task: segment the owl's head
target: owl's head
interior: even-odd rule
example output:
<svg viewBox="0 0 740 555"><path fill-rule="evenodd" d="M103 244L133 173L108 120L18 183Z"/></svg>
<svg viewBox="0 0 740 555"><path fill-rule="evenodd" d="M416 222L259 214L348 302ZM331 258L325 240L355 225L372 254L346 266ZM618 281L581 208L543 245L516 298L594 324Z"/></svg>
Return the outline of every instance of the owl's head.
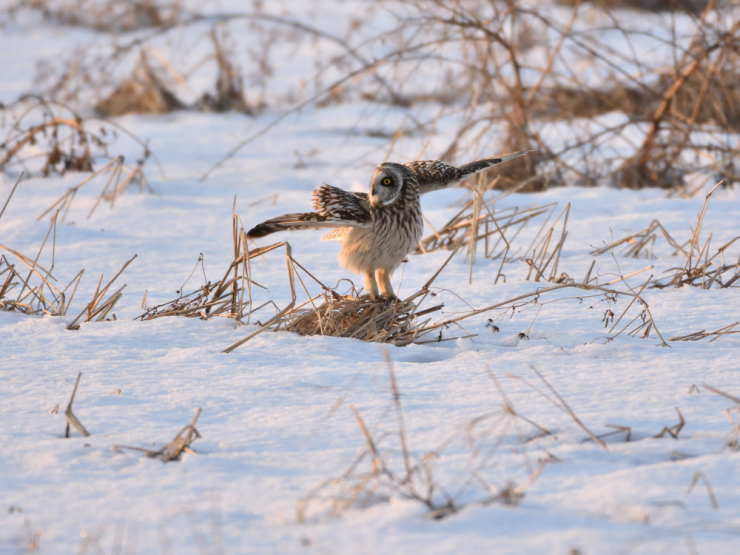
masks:
<svg viewBox="0 0 740 555"><path fill-rule="evenodd" d="M372 206L386 206L392 204L397 200L410 176L413 178L413 174L404 166L399 164L387 162L380 165L375 169L371 182L369 199Z"/></svg>

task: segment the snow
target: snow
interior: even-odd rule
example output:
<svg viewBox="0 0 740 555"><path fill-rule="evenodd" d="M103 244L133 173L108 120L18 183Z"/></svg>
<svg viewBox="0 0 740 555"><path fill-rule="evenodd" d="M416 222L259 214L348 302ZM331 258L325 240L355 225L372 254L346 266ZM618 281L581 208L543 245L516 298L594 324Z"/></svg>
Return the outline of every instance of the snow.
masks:
<svg viewBox="0 0 740 555"><path fill-rule="evenodd" d="M264 332L229 355L221 351L257 328L218 318L209 321L179 318L136 321L146 291L148 307L170 300L204 283L200 268L183 288L202 252L208 280L219 280L233 256L230 225L233 200L245 226L309 206L309 192L323 181L354 190L365 188L373 160L388 151L384 140L346 133L362 120L363 103L350 102L303 110L248 147L202 182L198 179L239 140L274 120L274 112L255 117L187 112L158 116L125 116L116 121L145 139L163 165L163 176L150 161L144 169L156 194L130 192L86 218L105 182L93 181L80 190L65 223L57 226L54 276L64 285L82 268L86 270L72 309L66 317L36 317L0 312L0 512L0 555L24 552L29 533L40 532L39 553L413 553L698 553L731 554L740 551L740 481L736 454L727 446L735 431L724 410L738 406L705 388L704 383L737 397L740 335L661 346L654 329L646 340L623 333L611 341L601 319L609 307L619 316L629 300L621 295L614 306L592 292L566 290L542 295L541 302L510 313L495 311L461 322L474 338L398 348L345 339ZM534 195L510 195L496 209L558 203L554 215L571 202L568 233L559 268L580 281L594 260L591 251L659 220L680 244L690 238L707 191L689 199L667 198L665 192L566 187ZM399 496L330 516L326 500L316 499L302 523L295 505L328 479L341 477L366 444L351 408L355 407L376 438L388 432L380 447L394 469L403 469L385 353L394 361L409 449L414 461L454 437L432 466L435 483L457 496L461 511L434 521L423 504ZM479 309L550 285L527 281L524 261L505 265L506 283L492 284L499 262L478 258L469 284L469 262L459 254L433 284L447 317L469 305ZM738 290L648 289L643 293L664 339L738 322ZM82 176L23 179L0 222L0 244L34 256L50 224L35 219ZM24 52L15 31L0 35L1 52L18 51L11 71L0 76L0 99L11 99L30 85L31 59L92 38L79 30L58 30ZM653 260L600 255L593 270L602 284L654 264L652 269L627 280L633 289L683 261L659 238ZM113 321L83 324L77 332L65 329L93 294L101 273L109 280L132 255L139 255L118 280L127 285ZM294 258L330 285L349 276L336 264L337 242L319 242L320 232L276 237L291 242ZM702 228L716 248L739 235L740 195L736 189L716 190ZM517 505L479 503L490 494L477 482L459 491L479 462L475 447L485 450L502 441L478 475L496 491L510 482L523 485L539 461L549 461ZM194 453L168 464L113 445L160 449L192 418L202 407ZM284 257L277 251L254 263L255 280L267 283L271 291L254 293L283 307L289 299ZM418 290L448 257L447 251L412 257L392 279L401 296ZM586 427L598 435L616 431L607 425L629 426L630 442L623 431L604 438L607 449L598 446L574 420L522 380L547 391L533 368L546 378ZM500 410L503 401L486 371L494 372L516 411L553 433L543 436L521 420L519 430L502 416L470 429L471 420ZM437 228L456 213L466 192L453 189L424 198L425 215ZM64 438L64 411L78 372L83 372L73 410L92 436ZM415 158L428 138L407 136L391 155L400 160ZM676 438L654 436L679 422L678 409L686 422ZM0 204L9 196L16 176L6 175L0 187ZM115 145L131 159L141 150L123 140ZM527 227L516 243L525 249L536 230ZM296 154L319 150L302 168ZM39 263L49 265L51 252L47 246ZM451 327L444 338L465 334ZM37 20L30 28L55 28ZM737 244L726 259L737 260ZM486 325L494 317L499 332Z"/></svg>

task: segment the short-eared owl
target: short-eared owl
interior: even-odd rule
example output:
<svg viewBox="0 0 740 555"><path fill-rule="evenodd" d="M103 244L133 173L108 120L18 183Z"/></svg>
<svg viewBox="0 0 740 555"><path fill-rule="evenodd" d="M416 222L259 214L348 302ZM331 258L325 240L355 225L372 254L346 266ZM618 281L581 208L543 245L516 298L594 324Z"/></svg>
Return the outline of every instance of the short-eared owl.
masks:
<svg viewBox="0 0 740 555"><path fill-rule="evenodd" d="M493 166L521 156L528 150L484 159L466 164L458 168L437 160L416 161L405 164L383 163L376 168L372 177L369 194L348 192L326 184L313 192L313 208L316 212L288 214L260 223L247 233L249 239L259 238L278 231L335 228L323 238L341 240L340 262L344 267L365 276L365 291L374 298L378 298L378 284L382 297L394 297L390 279L394 271L419 242L423 231L420 195L456 185L471 176Z"/></svg>

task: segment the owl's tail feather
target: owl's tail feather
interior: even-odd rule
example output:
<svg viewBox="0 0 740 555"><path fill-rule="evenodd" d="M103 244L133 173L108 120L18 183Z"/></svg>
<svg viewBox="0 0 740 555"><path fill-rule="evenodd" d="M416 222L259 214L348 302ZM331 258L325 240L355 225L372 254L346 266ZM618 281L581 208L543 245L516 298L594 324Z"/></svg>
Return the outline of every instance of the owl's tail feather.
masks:
<svg viewBox="0 0 740 555"><path fill-rule="evenodd" d="M472 162L459 167L460 170L468 177L491 167L519 157L531 151L532 150L527 150L483 159Z"/></svg>
<svg viewBox="0 0 740 555"><path fill-rule="evenodd" d="M279 231L291 231L307 229L319 229L334 228L347 225L317 213L293 213L274 218L261 223L251 229L247 234L247 238L251 239L260 238Z"/></svg>

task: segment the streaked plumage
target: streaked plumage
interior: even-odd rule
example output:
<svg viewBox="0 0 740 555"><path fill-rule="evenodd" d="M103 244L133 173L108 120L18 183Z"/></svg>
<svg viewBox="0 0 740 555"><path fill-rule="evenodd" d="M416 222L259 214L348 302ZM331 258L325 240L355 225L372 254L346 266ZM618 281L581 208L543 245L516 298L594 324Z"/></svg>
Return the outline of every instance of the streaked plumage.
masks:
<svg viewBox="0 0 740 555"><path fill-rule="evenodd" d="M260 223L248 232L247 237L251 239L262 237L278 231L308 229L331 229L323 239L340 240L342 245L339 260L344 267L364 275L366 292L376 299L378 292L385 297L394 297L389 277L418 243L423 233L420 195L456 185L471 176L493 166L523 155L526 151L501 156L483 159L458 167L436 160L416 161L405 164L383 163L376 168L372 177L370 194L348 192L326 184L312 192L314 212L288 214Z"/></svg>

